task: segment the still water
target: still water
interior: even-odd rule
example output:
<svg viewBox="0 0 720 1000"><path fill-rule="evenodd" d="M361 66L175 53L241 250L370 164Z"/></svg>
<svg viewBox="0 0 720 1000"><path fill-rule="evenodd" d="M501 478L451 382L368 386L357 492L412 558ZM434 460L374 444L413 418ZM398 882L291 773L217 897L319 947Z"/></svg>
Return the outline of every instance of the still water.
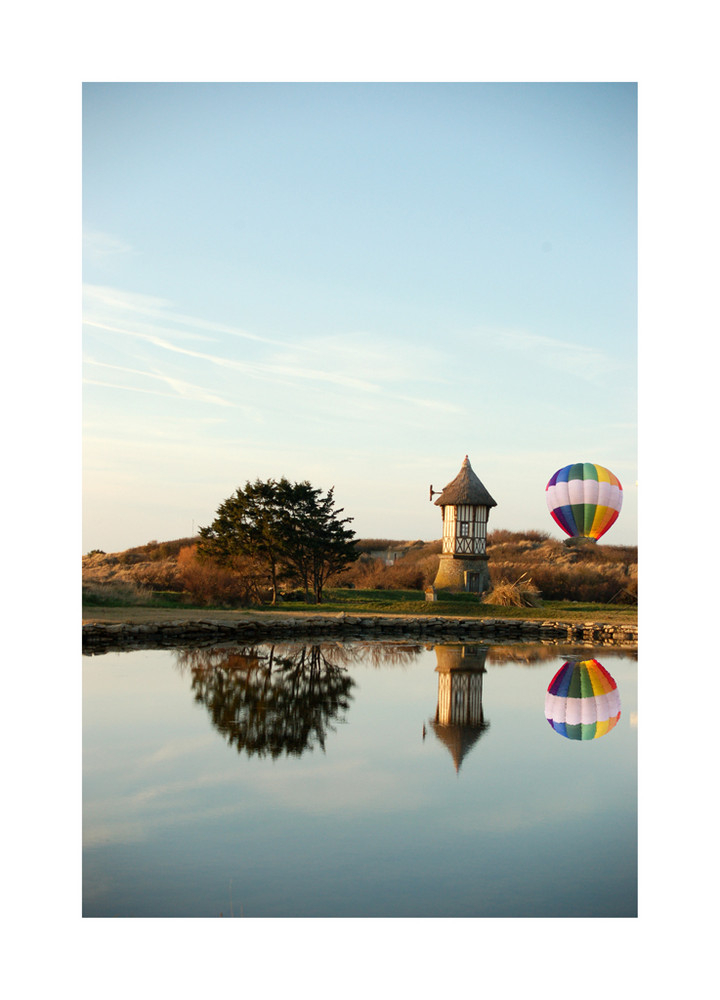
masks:
<svg viewBox="0 0 720 1000"><path fill-rule="evenodd" d="M89 917L616 917L637 915L637 663L634 653L550 646L424 645L360 642L313 645L294 643L109 653L83 658L83 915ZM545 718L548 688L565 661L596 659L615 685L622 708L618 722L595 738L565 738Z"/></svg>

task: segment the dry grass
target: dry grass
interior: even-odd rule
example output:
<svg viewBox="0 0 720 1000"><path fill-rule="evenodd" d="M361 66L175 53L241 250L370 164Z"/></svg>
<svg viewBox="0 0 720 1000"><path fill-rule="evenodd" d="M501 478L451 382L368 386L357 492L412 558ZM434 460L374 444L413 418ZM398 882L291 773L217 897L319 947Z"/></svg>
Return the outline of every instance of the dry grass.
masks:
<svg viewBox="0 0 720 1000"><path fill-rule="evenodd" d="M505 531L491 532L488 539L488 551L491 580L494 586L510 583L522 577L537 587L541 599L548 601L587 601L601 603L617 603L636 604L638 597L638 560L636 547L613 546L581 540L558 541L541 532L512 533Z"/></svg>
<svg viewBox="0 0 720 1000"><path fill-rule="evenodd" d="M506 581L498 582L483 598L483 603L506 607L538 607L541 603L539 589L531 582L522 578L513 583Z"/></svg>
<svg viewBox="0 0 720 1000"><path fill-rule="evenodd" d="M83 605L94 606L124 607L129 606L144 606L152 601L152 592L146 588L131 581L117 580L112 582L100 583L83 583L82 592Z"/></svg>
<svg viewBox="0 0 720 1000"><path fill-rule="evenodd" d="M494 596L491 602L502 606L533 606L531 600L637 604L638 586L637 547L631 547L556 540L541 531L513 532L499 529L488 534L489 567ZM142 587L151 592L173 591L201 604L256 604L264 600L266 581L249 560L235 566L234 573L195 559L195 539L180 539L159 544L155 542L119 553L93 553L83 557L83 586L125 585ZM355 543L361 554L356 561L327 582L329 588L351 588L357 590L425 590L436 578L442 542L401 542L385 539L361 539ZM368 554L372 551L391 551L399 553L391 566Z"/></svg>

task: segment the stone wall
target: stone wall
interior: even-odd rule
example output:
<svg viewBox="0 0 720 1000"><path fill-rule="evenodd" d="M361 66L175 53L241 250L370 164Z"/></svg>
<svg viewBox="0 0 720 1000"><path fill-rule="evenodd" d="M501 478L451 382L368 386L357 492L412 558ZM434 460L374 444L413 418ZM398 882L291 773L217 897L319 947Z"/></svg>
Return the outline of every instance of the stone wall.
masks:
<svg viewBox="0 0 720 1000"><path fill-rule="evenodd" d="M467 618L367 616L341 614L291 617L274 616L263 619L240 619L231 622L206 619L145 624L117 623L86 623L82 628L83 653L90 654L113 650L155 648L233 641L260 642L270 640L303 639L315 642L326 640L363 640L392 638L416 640L424 642L501 642L512 641L573 643L597 646L608 645L636 646L639 631L635 625L611 625L594 622L568 623L546 620L492 619Z"/></svg>
<svg viewBox="0 0 720 1000"><path fill-rule="evenodd" d="M464 559L453 555L441 555L437 573L433 585L436 590L454 592L466 592L466 573L477 574L478 578L477 586L473 588L473 592L482 593L491 588L491 582L487 558L483 557L468 558Z"/></svg>

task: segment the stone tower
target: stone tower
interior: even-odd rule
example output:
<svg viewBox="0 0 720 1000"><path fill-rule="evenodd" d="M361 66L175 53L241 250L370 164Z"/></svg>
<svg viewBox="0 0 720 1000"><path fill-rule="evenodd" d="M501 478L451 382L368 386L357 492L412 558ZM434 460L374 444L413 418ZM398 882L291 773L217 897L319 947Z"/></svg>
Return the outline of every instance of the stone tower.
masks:
<svg viewBox="0 0 720 1000"><path fill-rule="evenodd" d="M490 588L490 579L486 549L487 525L490 508L497 504L472 469L467 455L459 473L441 492L434 503L442 509L443 528L442 551L437 575L434 582L434 589L455 592L471 592L479 595ZM431 486L431 500L434 493Z"/></svg>

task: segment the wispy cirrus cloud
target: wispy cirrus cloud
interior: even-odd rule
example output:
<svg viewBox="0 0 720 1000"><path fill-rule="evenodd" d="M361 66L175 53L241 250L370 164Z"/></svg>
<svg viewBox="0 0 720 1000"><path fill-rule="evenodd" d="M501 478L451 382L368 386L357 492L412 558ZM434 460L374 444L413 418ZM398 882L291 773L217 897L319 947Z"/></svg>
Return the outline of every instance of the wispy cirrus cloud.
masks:
<svg viewBox="0 0 720 1000"><path fill-rule="evenodd" d="M378 391L378 381L348 373L349 365L343 364L340 369L330 364L327 352L320 354L297 343L289 344L256 335L236 327L204 320L173 312L170 302L159 298L120 291L109 287L86 285L84 289L84 326L89 330L98 330L138 340L164 351L271 382L287 385L305 382L333 384L344 388L373 393ZM259 346L265 345L271 353L271 359L248 360L235 357L234 338L254 342ZM219 352L202 351L188 346L191 340L215 343L222 348ZM306 364L314 353L320 363L316 366ZM283 356L289 348L294 352L290 360Z"/></svg>
<svg viewBox="0 0 720 1000"><path fill-rule="evenodd" d="M605 376L619 367L618 362L605 352L596 346L589 346L582 343L557 339L523 330L511 329L503 329L485 333L487 337L492 339L492 343L499 348L522 356L525 364L534 363L559 371L568 372L591 381Z"/></svg>
<svg viewBox="0 0 720 1000"><path fill-rule="evenodd" d="M84 363L92 367L107 369L120 373L160 381L174 390L170 393L161 393L156 390L149 389L125 383L110 383L88 378L84 379L85 384L105 385L105 387L150 393L155 395L172 396L178 396L191 400L223 406L234 407L236 404L202 387L164 373L141 370L86 358Z"/></svg>
<svg viewBox="0 0 720 1000"><path fill-rule="evenodd" d="M374 392L378 390L378 386L363 380L319 369L314 369L292 365L262 362L245 361L199 351L178 345L165 338L124 327L90 321L85 324L90 327L139 339L167 351L236 371L248 374L271 381L290 381L305 380L334 383L342 386Z"/></svg>
<svg viewBox="0 0 720 1000"><path fill-rule="evenodd" d="M261 376L272 375L304 381L334 382L338 385L374 393L384 384L421 379L433 383L447 381L438 374L442 352L415 344L408 345L362 331L295 338L291 342L262 336L238 327L190 316L174 311L168 300L97 285L84 285L84 326L141 339L155 346L214 364L233 367ZM259 352L264 345L267 349L261 360L251 362L235 357L234 338L255 343ZM192 350L185 345L192 340L213 343L222 346L222 352L205 352Z"/></svg>
<svg viewBox="0 0 720 1000"><path fill-rule="evenodd" d="M305 418L328 419L328 413L345 413L345 419L354 420L364 412L366 419L376 420L381 408L396 419L410 421L420 412L451 415L465 412L453 394L451 378L443 373L444 359L442 350L360 332L298 337L292 343L261 337L238 328L176 313L168 300L89 284L85 288L84 326L88 338L97 334L97 350L107 365L107 350L125 355L132 364L124 366L125 373L138 379L151 378L162 381L180 395L228 407L230 394L240 392L243 402L263 408L273 399L272 390L279 392L288 411L300 407ZM133 387L137 392L147 389L135 380ZM193 378L187 379L187 365L191 366ZM236 376L244 378L240 390Z"/></svg>
<svg viewBox="0 0 720 1000"><path fill-rule="evenodd" d="M105 286L85 284L83 288L84 314L87 322L107 320L132 317L136 321L141 317L160 321L168 326L163 328L178 334L187 333L178 328L186 327L204 331L206 335L194 334L202 339L208 339L207 334L222 334L262 343L274 343L273 341L235 326L215 322L173 311L171 302L165 299L138 293L132 293Z"/></svg>
<svg viewBox="0 0 720 1000"><path fill-rule="evenodd" d="M134 252L132 247L125 242L109 234L97 231L85 230L83 234L83 253L96 262L120 254L126 254Z"/></svg>

